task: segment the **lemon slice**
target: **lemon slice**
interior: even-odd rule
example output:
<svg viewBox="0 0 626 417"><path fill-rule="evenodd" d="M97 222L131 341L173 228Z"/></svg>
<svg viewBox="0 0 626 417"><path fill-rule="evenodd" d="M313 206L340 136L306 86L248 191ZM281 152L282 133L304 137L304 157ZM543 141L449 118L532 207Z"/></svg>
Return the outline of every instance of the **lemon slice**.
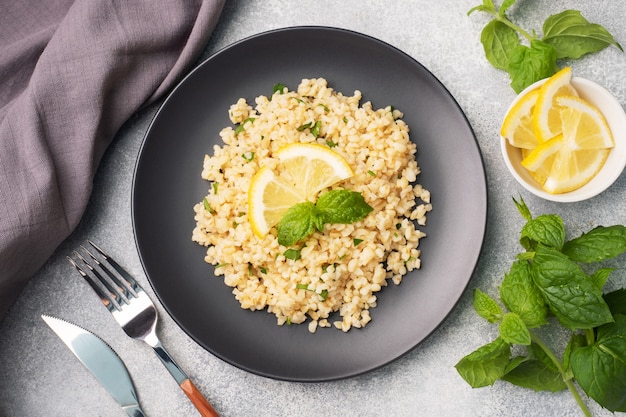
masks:
<svg viewBox="0 0 626 417"><path fill-rule="evenodd" d="M527 151L527 153L523 153L524 158L522 159L521 164L529 171L531 175L537 182L543 186L551 172L552 167L557 154L562 148L564 140L563 139L563 135L561 134L541 144L531 151Z"/></svg>
<svg viewBox="0 0 626 417"><path fill-rule="evenodd" d="M353 171L347 161L338 153L323 145L295 143L284 146L277 150L273 155L280 160L278 176L266 166L261 167L253 177L248 190L248 217L254 234L262 238L277 224L288 209L297 204L308 200L312 201L319 191L353 175Z"/></svg>
<svg viewBox="0 0 626 417"><path fill-rule="evenodd" d="M568 96L561 96L556 99L558 105L561 106L560 113L560 117L562 121L562 129L564 137L570 148L574 150L589 149L599 149L610 148L614 146L614 140L610 129L602 113L595 107L583 99L578 97Z"/></svg>
<svg viewBox="0 0 626 417"><path fill-rule="evenodd" d="M563 147L557 154L555 158L549 175L542 187L547 191L554 194L568 192L579 188L588 183L600 170L604 164L608 156L610 149L573 150L568 147Z"/></svg>
<svg viewBox="0 0 626 417"><path fill-rule="evenodd" d="M274 154L281 162L287 174L299 192L308 200L312 200L319 191L340 181L348 178L354 175L352 169L348 163L341 155L324 145L314 144L293 143L293 144L286 145L279 149Z"/></svg>
<svg viewBox="0 0 626 417"><path fill-rule="evenodd" d="M566 67L561 70L549 78L540 88L535 107L534 106L532 121L534 130L540 142L546 141L563 132L560 112L560 107L556 101L559 96L578 96L577 90L570 84L572 76L571 67Z"/></svg>
<svg viewBox="0 0 626 417"><path fill-rule="evenodd" d="M269 231L274 226L280 221L283 215L290 207L301 202L305 201L304 196L297 191L292 185L275 176L274 172L266 166L262 166L252 179L248 191L248 215L252 230L258 237L264 237Z"/></svg>
<svg viewBox="0 0 626 417"><path fill-rule="evenodd" d="M524 149L532 149L536 147L539 142L534 130L532 123L532 116L539 94L539 89L535 89L525 94L510 110L507 114L503 122L501 129L501 136L507 139L512 146Z"/></svg>

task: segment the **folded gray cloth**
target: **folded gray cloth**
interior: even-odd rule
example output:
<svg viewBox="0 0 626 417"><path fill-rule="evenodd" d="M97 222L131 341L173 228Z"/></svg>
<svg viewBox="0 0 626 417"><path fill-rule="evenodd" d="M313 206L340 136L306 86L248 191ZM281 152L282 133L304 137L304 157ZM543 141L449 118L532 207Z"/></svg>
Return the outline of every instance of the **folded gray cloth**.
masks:
<svg viewBox="0 0 626 417"><path fill-rule="evenodd" d="M41 267L57 247L75 228L83 213L90 195L94 173L105 150L122 124L137 110L160 97L176 83L205 47L221 12L225 0L60 0L48 1L18 0L3 2L0 18L0 321L4 316L29 278Z"/></svg>

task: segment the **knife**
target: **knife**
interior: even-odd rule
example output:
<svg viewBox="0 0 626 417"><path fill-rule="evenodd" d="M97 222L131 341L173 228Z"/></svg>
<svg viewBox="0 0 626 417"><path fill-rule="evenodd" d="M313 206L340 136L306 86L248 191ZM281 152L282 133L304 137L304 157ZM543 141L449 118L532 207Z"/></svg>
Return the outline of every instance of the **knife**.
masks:
<svg viewBox="0 0 626 417"><path fill-rule="evenodd" d="M90 371L129 416L134 417L145 417L145 413L141 409L133 383L126 367L120 358L107 343L92 333L78 326L67 321L43 314L41 317L82 363Z"/></svg>

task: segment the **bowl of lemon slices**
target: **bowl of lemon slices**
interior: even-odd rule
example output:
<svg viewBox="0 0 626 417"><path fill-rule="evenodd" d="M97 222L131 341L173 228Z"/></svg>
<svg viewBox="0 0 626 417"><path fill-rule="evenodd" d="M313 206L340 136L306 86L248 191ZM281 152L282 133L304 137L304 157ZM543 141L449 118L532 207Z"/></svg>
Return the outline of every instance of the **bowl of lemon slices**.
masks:
<svg viewBox="0 0 626 417"><path fill-rule="evenodd" d="M620 176L626 165L626 115L621 105L609 91L590 80L572 76L571 68L567 66L551 77L534 83L519 94L508 109L501 127L501 148L507 167L516 180L527 190L544 199L560 202L573 202L585 200L595 196L605 190Z"/></svg>

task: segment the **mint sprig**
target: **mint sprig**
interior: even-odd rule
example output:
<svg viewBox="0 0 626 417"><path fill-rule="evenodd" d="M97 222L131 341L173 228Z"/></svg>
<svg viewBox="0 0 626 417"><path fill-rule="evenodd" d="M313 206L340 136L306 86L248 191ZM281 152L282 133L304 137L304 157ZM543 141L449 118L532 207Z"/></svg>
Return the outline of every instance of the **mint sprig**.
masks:
<svg viewBox="0 0 626 417"><path fill-rule="evenodd" d="M278 243L284 246L290 246L311 235L315 230L322 231L325 224L347 224L357 222L369 214L374 209L367 204L360 193L348 190L331 190L321 195L315 204L311 202L305 202L297 204L290 208L283 216L277 227L278 231Z"/></svg>
<svg viewBox="0 0 626 417"><path fill-rule="evenodd" d="M603 26L589 22L578 10L567 10L548 17L543 24L543 38L539 37L534 30L530 32L523 29L512 21L506 13L517 0L504 0L498 9L492 0L483 0L482 4L471 9L468 14L478 11L490 14L494 18L483 28L480 39L487 59L495 68L507 71L511 79L511 87L518 93L536 81L549 77L558 71L557 61L561 59L578 59L587 54L600 51L612 45L623 51L621 46Z"/></svg>
<svg viewBox="0 0 626 417"><path fill-rule="evenodd" d="M474 292L474 307L478 314L489 322L498 325L498 337L460 360L455 366L459 374L474 388L489 386L500 380L537 391L555 392L568 389L586 416L592 416L579 391L579 387L591 398L608 410L626 412L626 288L603 294L603 289L613 270L596 264L626 252L626 227L619 225L606 227L600 226L574 239L566 241L565 225L558 215L550 214L533 217L523 200L519 202L513 200L526 222L520 234L520 244L525 250L519 254L502 281L498 300L476 288ZM569 342L560 356L538 336L537 328L555 329L561 327L557 334L569 332Z"/></svg>

